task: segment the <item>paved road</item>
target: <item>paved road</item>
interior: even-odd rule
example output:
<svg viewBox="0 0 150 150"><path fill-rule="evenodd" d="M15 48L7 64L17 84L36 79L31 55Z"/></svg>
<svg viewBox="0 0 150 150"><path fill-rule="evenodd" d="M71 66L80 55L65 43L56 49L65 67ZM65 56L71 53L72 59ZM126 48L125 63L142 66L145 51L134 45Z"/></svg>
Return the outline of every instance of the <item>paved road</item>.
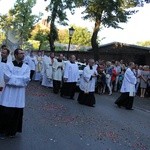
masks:
<svg viewBox="0 0 150 150"><path fill-rule="evenodd" d="M136 108L132 111L117 108L114 104L115 99L120 95L114 93L113 96L103 95L96 95L97 104L95 108L80 105L74 100L70 100L64 99L57 95L53 94L51 89L39 86L39 83L31 82L27 89L27 100L26 107L24 113L24 119L23 132L22 134L18 134L16 138L12 139L0 140L0 150L150 150L150 99L140 99L136 97L134 108ZM77 92L76 97L77 99L78 94Z"/></svg>

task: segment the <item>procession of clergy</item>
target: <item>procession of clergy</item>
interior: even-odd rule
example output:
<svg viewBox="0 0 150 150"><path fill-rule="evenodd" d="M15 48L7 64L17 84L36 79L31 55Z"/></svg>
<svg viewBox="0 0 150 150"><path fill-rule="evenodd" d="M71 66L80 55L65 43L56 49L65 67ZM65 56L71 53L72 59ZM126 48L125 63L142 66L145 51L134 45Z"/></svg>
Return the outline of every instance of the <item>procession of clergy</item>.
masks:
<svg viewBox="0 0 150 150"><path fill-rule="evenodd" d="M97 67L93 59L89 59L86 65L83 70L82 76L80 77L79 68L75 56L71 55L68 60L64 60L63 53L56 57L53 52L46 56L39 50L35 56L33 52L25 51L19 48L14 51L14 56L12 57L7 47L4 44L1 48L0 65L0 138L4 139L8 137L14 137L17 132L22 132L23 109L25 106L25 89L29 82L33 80L38 81L44 86L53 88L53 91L55 94L60 93L61 97L69 99L73 99L76 91L76 85L79 78L81 79L79 85L80 91L77 100L79 104L86 105L94 108L95 102L95 95L94 97L95 89L95 84L98 76ZM134 96L133 94L135 91L136 78L132 70L134 68L134 64L132 61L125 73L124 80L121 89L121 95L115 102L119 107L123 106L127 109L132 109L133 102Z"/></svg>

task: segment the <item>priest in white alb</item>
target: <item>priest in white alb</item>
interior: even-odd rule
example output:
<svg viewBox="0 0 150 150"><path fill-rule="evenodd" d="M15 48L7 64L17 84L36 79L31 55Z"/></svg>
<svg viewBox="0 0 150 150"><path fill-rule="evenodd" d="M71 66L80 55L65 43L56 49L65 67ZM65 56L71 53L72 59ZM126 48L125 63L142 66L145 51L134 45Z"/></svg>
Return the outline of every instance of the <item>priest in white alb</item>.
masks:
<svg viewBox="0 0 150 150"><path fill-rule="evenodd" d="M43 62L42 77L42 84L41 85L43 86L52 88L53 86L53 68L52 67L55 60L56 62L55 56L56 55L52 52L48 58L48 56L43 58Z"/></svg>
<svg viewBox="0 0 150 150"><path fill-rule="evenodd" d="M5 67L4 74L5 86L3 91L2 94L0 106L0 138L3 139L7 137L13 137L15 136L17 132L22 132L23 111L23 109L25 106L25 89L27 85L30 80L30 70L29 66L24 63L23 62L24 57L24 53L22 49L17 49L14 51L15 59L13 62L7 63Z"/></svg>
<svg viewBox="0 0 150 150"><path fill-rule="evenodd" d="M95 103L95 95L94 97L95 89L95 85L98 73L97 72L96 68L94 64L95 64L95 61L93 59L89 59L88 64L85 68L84 67L83 73L80 80L80 84L79 86L80 90L79 94L78 99L77 98L79 104L86 105L92 107L94 107Z"/></svg>
<svg viewBox="0 0 150 150"><path fill-rule="evenodd" d="M136 76L135 75L133 71L133 70L135 67L135 66L134 62L130 62L129 65L129 66L125 73L123 82L121 88L120 93L121 91L121 95L115 102L119 108L122 106L129 110L133 110L133 103L136 90L135 91L135 86L137 82Z"/></svg>

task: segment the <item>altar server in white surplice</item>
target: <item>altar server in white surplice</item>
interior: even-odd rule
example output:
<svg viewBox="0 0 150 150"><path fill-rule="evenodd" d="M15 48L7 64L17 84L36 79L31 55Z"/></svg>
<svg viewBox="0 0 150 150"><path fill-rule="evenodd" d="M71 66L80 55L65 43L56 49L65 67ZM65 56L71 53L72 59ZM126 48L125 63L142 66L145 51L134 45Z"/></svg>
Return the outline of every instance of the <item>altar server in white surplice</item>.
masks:
<svg viewBox="0 0 150 150"><path fill-rule="evenodd" d="M30 55L31 62L31 66L30 64L31 70L30 75L30 79L33 80L33 77L35 73L36 66L35 62L36 62L33 52L34 51L31 51L29 57Z"/></svg>
<svg viewBox="0 0 150 150"><path fill-rule="evenodd" d="M81 104L89 106L94 107L95 102L95 98L94 94L95 90L95 85L97 77L98 74L95 65L94 67L94 63L95 63L93 59L90 59L88 65L84 68L80 83L79 88L80 86L80 92L78 97L78 101L80 105Z"/></svg>
<svg viewBox="0 0 150 150"><path fill-rule="evenodd" d="M9 49L8 49L5 47L4 47L1 52L0 63L0 103L1 101L1 94L3 89L5 85L4 78L4 70L6 63L10 62L10 58L9 60L8 57L10 53Z"/></svg>
<svg viewBox="0 0 150 150"><path fill-rule="evenodd" d="M63 84L61 90L61 97L65 97L70 99L74 99L74 97L76 89L76 84L79 78L79 71L78 64L74 61L76 61L76 57L73 55L69 58L71 59L67 62L66 62L64 71L63 80Z"/></svg>
<svg viewBox="0 0 150 150"><path fill-rule="evenodd" d="M54 62L55 61L57 60L53 57L55 57L54 53L50 53L50 56L48 57L44 57L43 62L42 77L42 85L47 87L51 87L52 89L53 85L53 71L52 66Z"/></svg>
<svg viewBox="0 0 150 150"><path fill-rule="evenodd" d="M126 71L124 77L123 84L122 82L121 90L120 92L122 93L120 97L115 101L115 104L119 105L117 106L119 107L123 106L124 107L127 109L132 110L134 97L135 95L135 91L136 93L135 87L137 80L135 75L133 71L134 67L135 69L135 64L132 62L130 62L129 67Z"/></svg>
<svg viewBox="0 0 150 150"><path fill-rule="evenodd" d="M16 49L14 52L15 58L16 59L12 62L6 64L4 72L5 87L2 93L0 109L0 138L5 138L8 136L15 136L17 132L22 132L22 125L23 113L23 109L25 106L25 89L27 85L30 80L30 70L29 66L24 63L23 62L24 57L24 53L22 49Z"/></svg>
<svg viewBox="0 0 150 150"><path fill-rule="evenodd" d="M56 95L59 91L61 86L63 74L64 67L63 56L61 53L58 58L57 60L56 58L56 62L55 60L52 67L53 67L53 91Z"/></svg>
<svg viewBox="0 0 150 150"><path fill-rule="evenodd" d="M24 63L28 65L30 69L30 80L32 80L33 75L35 71L35 61L32 60L35 60L31 58L30 55L30 51L26 50L28 51L25 51L25 54Z"/></svg>

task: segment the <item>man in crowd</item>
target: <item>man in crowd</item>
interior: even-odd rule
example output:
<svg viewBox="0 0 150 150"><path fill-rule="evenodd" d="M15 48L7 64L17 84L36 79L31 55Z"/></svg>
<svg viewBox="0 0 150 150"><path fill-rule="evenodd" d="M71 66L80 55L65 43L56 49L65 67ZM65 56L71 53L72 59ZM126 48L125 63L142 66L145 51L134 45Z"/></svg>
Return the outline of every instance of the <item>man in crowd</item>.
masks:
<svg viewBox="0 0 150 150"><path fill-rule="evenodd" d="M116 72L116 77L115 84L114 91L118 91L118 81L119 75L121 72L121 67L119 62L117 61L115 61L115 65L114 68Z"/></svg>
<svg viewBox="0 0 150 150"><path fill-rule="evenodd" d="M42 73L41 75L43 64L43 60L41 51L38 51L36 56L35 57L35 65L36 65L34 79L36 81L41 81L42 77Z"/></svg>
<svg viewBox="0 0 150 150"><path fill-rule="evenodd" d="M4 74L4 69L7 62L9 62L8 57L10 52L9 49L5 48L7 47L2 47L1 55L0 62L0 100L1 98L1 93L5 84L4 81L4 76L3 78Z"/></svg>
<svg viewBox="0 0 150 150"><path fill-rule="evenodd" d="M76 89L76 84L78 80L79 76L79 69L77 64L76 61L75 63L76 59L75 55L71 55L70 60L66 62L66 63L64 71L63 80L63 84L61 90L61 97L67 97L71 99L74 99L74 97Z"/></svg>
<svg viewBox="0 0 150 150"><path fill-rule="evenodd" d="M52 67L53 67L53 92L56 94L59 92L62 80L63 72L64 68L63 55L64 54L60 54L58 58L57 60L56 58L56 62L55 60Z"/></svg>
<svg viewBox="0 0 150 150"><path fill-rule="evenodd" d="M22 125L23 113L23 109L25 106L25 88L27 85L30 79L30 70L29 66L24 63L23 64L24 57L24 53L22 49L16 49L14 52L15 60L12 62L6 64L4 72L5 87L2 93L2 95L0 103L0 138L3 139L4 139L9 136L9 137L13 137L15 136L17 132L22 132Z"/></svg>
<svg viewBox="0 0 150 150"><path fill-rule="evenodd" d="M98 73L97 72L96 68L94 67L94 63L95 63L93 59L90 59L87 66L85 67L83 71L83 75L82 75L79 87L80 87L80 92L78 98L78 100L79 104L83 104L89 106L94 107L95 102L95 98L94 94L95 90L95 85Z"/></svg>
<svg viewBox="0 0 150 150"><path fill-rule="evenodd" d="M6 63L9 61L10 62L12 60L8 59L10 52L10 50L6 47L5 47L1 49L1 53L0 60L1 62Z"/></svg>
<svg viewBox="0 0 150 150"><path fill-rule="evenodd" d="M49 57L45 57L43 58L43 62L42 77L42 84L43 86L52 88L53 86L53 71L52 67L54 62L56 61L55 56L56 55L52 52Z"/></svg>
<svg viewBox="0 0 150 150"><path fill-rule="evenodd" d="M31 60L31 66L30 64L31 70L30 74L30 78L32 81L35 73L36 66L35 62L36 64L35 58L32 50L29 55L29 56Z"/></svg>
<svg viewBox="0 0 150 150"><path fill-rule="evenodd" d="M31 58L30 55L30 51L28 50L25 51L24 63L26 63L30 68L30 79L32 80L35 70L35 61L32 60L35 60Z"/></svg>
<svg viewBox="0 0 150 150"><path fill-rule="evenodd" d="M125 73L123 82L121 88L121 93L122 93L120 97L115 101L115 105L116 103L118 107L121 107L122 106L126 108L126 109L133 110L132 108L133 106L133 102L136 90L135 92L135 86L137 81L134 73L133 70L135 67L135 66L134 62L130 62L129 64L129 68L127 69Z"/></svg>
<svg viewBox="0 0 150 150"><path fill-rule="evenodd" d="M112 95L112 85L111 87L112 83L111 79L112 77L112 69L113 69L111 64L112 63L108 61L106 64L106 84L108 88L109 92L109 95Z"/></svg>

